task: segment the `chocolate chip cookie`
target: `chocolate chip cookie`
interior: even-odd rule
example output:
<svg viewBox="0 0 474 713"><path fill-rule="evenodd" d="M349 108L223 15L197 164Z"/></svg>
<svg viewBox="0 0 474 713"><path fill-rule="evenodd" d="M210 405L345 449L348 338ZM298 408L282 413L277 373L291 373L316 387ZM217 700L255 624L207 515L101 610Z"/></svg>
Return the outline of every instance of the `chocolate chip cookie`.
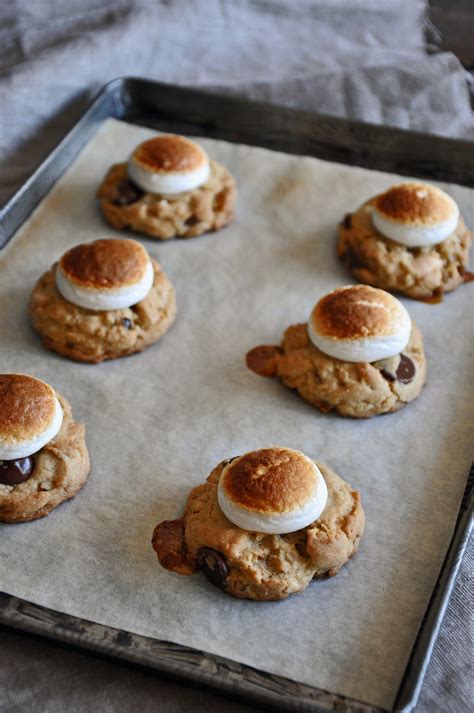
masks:
<svg viewBox="0 0 474 713"><path fill-rule="evenodd" d="M101 211L108 223L118 230L129 229L161 240L165 240L176 237L189 238L222 228L233 220L236 197L236 188L234 179L225 167L211 160L209 177L204 184L192 190L174 195L163 195L143 191L131 180L126 163L117 164L111 167L98 191Z"/></svg>
<svg viewBox="0 0 474 713"><path fill-rule="evenodd" d="M297 390L302 398L323 413L334 412L342 416L350 416L356 418L366 418L381 414L395 412L419 395L426 380L426 361L421 333L413 322L409 341L403 352L393 357L375 362L350 362L336 359L320 351L309 339L307 322L288 327L284 334L282 344L278 346L263 345L252 349L246 356L247 367L261 376L278 377L286 387Z"/></svg>
<svg viewBox="0 0 474 713"><path fill-rule="evenodd" d="M210 582L233 596L261 601L283 599L306 588L312 579L333 576L357 552L365 521L359 493L326 466L314 461L323 477L327 487L326 506L318 519L300 530L286 534L271 534L246 530L233 524L222 512L218 498L218 486L222 473L232 460L221 463L213 470L205 483L192 490L182 517L176 520L162 522L155 528L152 543L161 565L171 571L186 575L201 571ZM282 448L263 449L265 458L261 469L255 458L258 451L240 457L247 460L246 471L250 475L279 466Z"/></svg>
<svg viewBox="0 0 474 713"><path fill-rule="evenodd" d="M401 293L418 300L429 300L453 290L462 284L472 279L472 274L468 272L469 253L471 244L472 233L466 226L461 216L458 221L457 226L448 238L434 245L411 247L402 244L385 236L375 228L372 218L377 196L362 205L356 212L347 214L339 226L338 255L355 278L364 283L387 290Z"/></svg>
<svg viewBox="0 0 474 713"><path fill-rule="evenodd" d="M40 278L32 293L29 306L29 311L34 329L42 336L43 345L47 348L71 359L91 363L96 363L140 352L163 336L173 323L176 315L176 301L173 286L157 261L150 257L154 273L151 289L139 303L124 308L102 311L85 308L66 300L58 290L56 276L58 267L57 263Z"/></svg>

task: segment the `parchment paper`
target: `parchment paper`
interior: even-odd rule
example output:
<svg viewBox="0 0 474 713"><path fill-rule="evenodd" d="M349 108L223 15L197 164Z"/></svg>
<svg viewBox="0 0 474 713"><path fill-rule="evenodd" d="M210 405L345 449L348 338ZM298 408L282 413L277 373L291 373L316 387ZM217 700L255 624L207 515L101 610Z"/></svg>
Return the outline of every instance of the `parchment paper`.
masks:
<svg viewBox="0 0 474 713"><path fill-rule="evenodd" d="M186 241L143 241L150 253L159 259L176 287L179 310L177 322L164 339L142 354L96 366L76 364L44 350L28 322L26 306L34 281L68 248L77 243L114 234L99 214L93 194L110 164L124 159L135 145L153 132L109 119L1 256L0 307L1 371L26 371L49 381L71 401L76 419L85 422L93 472L83 492L44 519L30 524L0 526L0 584L3 591L48 607L140 634L188 645L385 708L391 707L451 536L470 461L471 344L472 330L469 313L472 286L465 286L435 306L404 300L424 334L429 370L428 383L419 399L396 414L361 421L321 415L276 381L259 378L246 369L243 356L253 345L278 342L287 325L305 320L319 295L352 281L335 256L336 226L342 215L395 181L391 175L216 141L201 141L213 157L227 165L237 179L240 193L236 223L221 232ZM368 522L359 555L331 580L312 583L303 593L278 604L238 601L220 592L200 575L184 578L159 568L149 540L156 522L179 515L190 489L204 480L217 461L254 448L276 444L296 448L324 462L362 492ZM453 185L448 187L472 227L474 220L473 190Z"/></svg>

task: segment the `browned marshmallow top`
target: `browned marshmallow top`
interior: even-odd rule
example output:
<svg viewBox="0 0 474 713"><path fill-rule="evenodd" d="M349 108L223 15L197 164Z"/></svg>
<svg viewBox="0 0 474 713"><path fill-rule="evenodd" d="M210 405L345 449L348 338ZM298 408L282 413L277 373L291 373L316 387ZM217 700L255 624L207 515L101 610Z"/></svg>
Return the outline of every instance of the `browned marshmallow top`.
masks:
<svg viewBox="0 0 474 713"><path fill-rule="evenodd" d="M53 424L56 409L56 399L54 389L44 382L31 376L20 374L0 374L0 436L3 443L32 440L42 435L47 428Z"/></svg>
<svg viewBox="0 0 474 713"><path fill-rule="evenodd" d="M189 172L200 168L206 164L208 160L205 152L199 145L181 136L169 134L155 137L144 142L135 149L132 155L133 161L157 172L170 173Z"/></svg>
<svg viewBox="0 0 474 713"><path fill-rule="evenodd" d="M66 252L59 261L60 268L69 281L79 287L92 289L109 288L118 288L133 285L142 279L145 274L149 261L147 252L140 243L133 239L104 239L78 245Z"/></svg>
<svg viewBox="0 0 474 713"><path fill-rule="evenodd" d="M453 211L452 199L442 191L431 185L419 182L411 182L393 186L384 193L379 195L375 201L375 208L386 219L405 225L436 225L450 219Z"/></svg>
<svg viewBox="0 0 474 713"><path fill-rule="evenodd" d="M237 505L253 511L263 513L281 513L295 510L305 505L313 496L315 487L315 468L311 461L297 451L274 447L250 452L231 462L223 471L221 477L221 485L228 499Z"/></svg>
<svg viewBox="0 0 474 713"><path fill-rule="evenodd" d="M383 336L392 334L400 319L400 304L393 296L383 290L364 285L357 285L338 288L322 298L315 306L310 317L310 322L315 332L325 337L347 340L370 336Z"/></svg>

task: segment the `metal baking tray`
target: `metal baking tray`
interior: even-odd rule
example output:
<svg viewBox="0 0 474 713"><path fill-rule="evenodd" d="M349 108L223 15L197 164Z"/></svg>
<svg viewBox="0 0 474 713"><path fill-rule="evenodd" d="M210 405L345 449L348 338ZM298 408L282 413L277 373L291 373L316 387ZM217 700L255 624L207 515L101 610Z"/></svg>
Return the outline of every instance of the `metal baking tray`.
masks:
<svg viewBox="0 0 474 713"><path fill-rule="evenodd" d="M103 122L110 117L161 130L205 136L374 169L474 186L474 143L338 119L155 82L137 78L120 78L106 85L70 132L0 212L0 249L4 247ZM183 677L200 685L213 687L229 695L288 710L321 712L374 713L381 710L351 699L263 672L227 659L169 642L153 639L60 613L0 592L0 624L50 638L95 652L151 668L173 677ZM472 486L474 471L470 472L450 545L422 622L392 711L408 713L415 706L434 645L472 528L473 517Z"/></svg>

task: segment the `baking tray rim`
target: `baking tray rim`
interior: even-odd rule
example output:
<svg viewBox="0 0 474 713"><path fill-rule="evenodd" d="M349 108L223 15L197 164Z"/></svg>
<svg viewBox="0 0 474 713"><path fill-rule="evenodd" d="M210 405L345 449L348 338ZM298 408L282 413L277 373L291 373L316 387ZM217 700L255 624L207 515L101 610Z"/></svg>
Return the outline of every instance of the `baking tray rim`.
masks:
<svg viewBox="0 0 474 713"><path fill-rule="evenodd" d="M177 644L135 634L52 610L5 593L0 593L0 625L42 636L114 658L154 669L172 677L185 678L197 684L260 703L301 711L337 711L342 703L355 713L374 713L380 709L350 698L267 673L234 661ZM72 128L0 211L0 252L106 119L115 118L126 121L127 102L133 104L133 91L154 89L165 94L171 92L179 98L199 98L203 101L249 108L257 112L279 112L291 123L292 116L316 123L327 122L343 131L374 131L382 135L412 138L433 144L474 150L474 142L447 138L331 117L213 93L134 77L120 77L104 85ZM409 713L416 705L426 671L473 526L472 469L471 469L451 540L406 667L392 712ZM219 126L205 125L207 135L219 138ZM165 124L165 119L157 116L157 124ZM14 220L4 228L11 214ZM464 167L469 175L471 165Z"/></svg>
<svg viewBox="0 0 474 713"><path fill-rule="evenodd" d="M345 146L342 155L325 160L410 175L429 176L433 181L438 177L432 173L439 170L440 161L444 180L474 187L474 141L417 132L396 127L390 127L244 99L233 95L220 95L209 91L159 82L147 78L119 77L104 84L78 119L59 143L46 157L0 210L0 251L13 236L32 211L107 117L122 118L127 104L134 101L133 92L161 91L164 101L173 93L172 106L183 97L210 104L213 111L232 108L226 115L226 121L234 121L238 108L250 111L254 120L266 112L269 121L257 142L250 145L265 146L289 153L318 156L310 151L299 151L292 145L277 149L273 144L282 143L287 126L295 123L304 128L312 127L317 135L315 147L330 146L332 151L341 146L343 137ZM395 167L376 166L374 162L390 149L393 153L400 145L412 152L417 152L417 164L414 168L411 154L409 160L411 170L407 168L406 159ZM213 136L213 131L217 129L226 140L236 140L222 135L224 126L213 126L212 117L200 121L203 135ZM275 121L283 124L279 134L273 135ZM450 168L460 165L464 173L453 171L451 175L446 175ZM26 199L32 192L33 198L25 212ZM269 132L268 140L264 141L265 131Z"/></svg>

